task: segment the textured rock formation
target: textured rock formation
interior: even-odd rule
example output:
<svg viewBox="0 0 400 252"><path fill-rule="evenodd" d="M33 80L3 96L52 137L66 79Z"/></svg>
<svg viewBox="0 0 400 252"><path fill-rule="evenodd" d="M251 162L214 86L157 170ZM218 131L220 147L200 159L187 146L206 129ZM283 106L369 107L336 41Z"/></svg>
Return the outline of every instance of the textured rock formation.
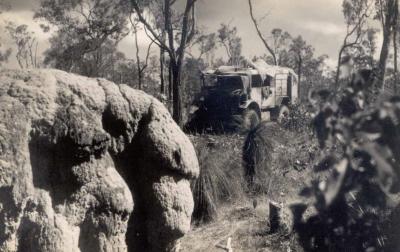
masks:
<svg viewBox="0 0 400 252"><path fill-rule="evenodd" d="M190 142L171 118L168 112L160 102L142 92L101 79L91 79L55 70L35 70L21 71L1 70L0 75L0 251L161 251L170 249L177 238L181 237L189 229L193 203L189 182L198 175L198 164L194 149Z"/></svg>

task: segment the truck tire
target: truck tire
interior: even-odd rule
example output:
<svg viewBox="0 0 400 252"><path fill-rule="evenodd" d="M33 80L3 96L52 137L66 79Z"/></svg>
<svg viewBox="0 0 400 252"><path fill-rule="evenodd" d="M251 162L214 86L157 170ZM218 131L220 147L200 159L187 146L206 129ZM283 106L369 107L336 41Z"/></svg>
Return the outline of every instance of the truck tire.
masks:
<svg viewBox="0 0 400 252"><path fill-rule="evenodd" d="M254 109L248 108L243 112L242 117L242 127L241 127L243 131L249 131L257 127L259 124L261 120L259 115L258 114Z"/></svg>
<svg viewBox="0 0 400 252"><path fill-rule="evenodd" d="M278 121L276 122L281 123L284 118L290 115L290 111L287 105L282 105L278 108L274 108L274 109L270 111L270 117L272 121Z"/></svg>

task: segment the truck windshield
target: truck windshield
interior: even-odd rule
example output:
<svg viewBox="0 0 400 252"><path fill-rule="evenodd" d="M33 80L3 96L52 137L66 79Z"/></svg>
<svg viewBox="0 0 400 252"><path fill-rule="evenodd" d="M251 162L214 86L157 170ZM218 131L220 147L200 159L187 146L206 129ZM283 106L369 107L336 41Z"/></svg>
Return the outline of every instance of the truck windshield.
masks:
<svg viewBox="0 0 400 252"><path fill-rule="evenodd" d="M241 89L243 88L243 85L242 80L240 76L218 76L218 80L217 81L218 85L220 88L232 90Z"/></svg>

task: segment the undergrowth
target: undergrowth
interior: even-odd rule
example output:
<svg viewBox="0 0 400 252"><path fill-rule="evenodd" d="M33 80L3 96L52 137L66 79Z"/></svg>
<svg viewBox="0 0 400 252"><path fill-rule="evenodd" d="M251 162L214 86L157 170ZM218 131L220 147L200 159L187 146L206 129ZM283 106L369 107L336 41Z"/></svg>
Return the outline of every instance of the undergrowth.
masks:
<svg viewBox="0 0 400 252"><path fill-rule="evenodd" d="M289 132L276 123L264 122L246 136L229 134L219 135L213 135L201 134L190 137L196 149L200 166L200 177L192 183L192 189L195 205L192 219L196 223L208 222L216 219L218 215L218 210L223 203L233 203L239 200L266 197L277 198L284 189L287 180L284 176L302 172L308 164L312 162L315 155L316 143L310 140L310 133L299 133Z"/></svg>
<svg viewBox="0 0 400 252"><path fill-rule="evenodd" d="M376 82L372 71L363 70L353 76L352 80L342 91L337 94L322 90L315 97L316 115L313 122L321 149L325 154L319 165L315 166L315 173L324 172L329 172L329 176L324 180L319 179L314 181L299 194L305 199L311 199L310 204L301 203L292 206L294 218L294 226L300 238L304 251L400 251L396 237L395 242L384 231L393 204L399 209L399 200L392 201L399 196L399 170L400 149L398 144L400 140L400 98L394 97L386 101L376 101L377 96L374 90ZM303 216L304 211L311 208L315 209L315 213L307 218Z"/></svg>
<svg viewBox="0 0 400 252"><path fill-rule="evenodd" d="M283 118L281 124L282 127L287 130L299 133L304 132L308 132L312 131L312 114L310 111L311 108L308 105L297 103L289 106L289 111L290 111L289 115Z"/></svg>
<svg viewBox="0 0 400 252"><path fill-rule="evenodd" d="M245 188L243 187L245 183L242 174L241 148L243 141L243 137L239 135L200 135L196 136L191 136L193 142L195 146L200 166L200 177L192 183L192 189L195 206L192 221L199 223L215 220L218 215L218 207L223 203L235 201L244 197Z"/></svg>

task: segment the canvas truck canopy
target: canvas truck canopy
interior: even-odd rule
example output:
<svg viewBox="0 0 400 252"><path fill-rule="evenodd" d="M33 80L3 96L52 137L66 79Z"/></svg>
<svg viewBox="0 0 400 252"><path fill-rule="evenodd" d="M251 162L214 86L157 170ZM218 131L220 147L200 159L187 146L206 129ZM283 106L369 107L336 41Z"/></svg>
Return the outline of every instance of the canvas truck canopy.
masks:
<svg viewBox="0 0 400 252"><path fill-rule="evenodd" d="M292 69L285 67L270 65L263 60L261 59L259 59L253 62L249 61L249 64L255 69L262 75L265 74L274 77L278 74L290 74L296 78L297 81L297 75Z"/></svg>
<svg viewBox="0 0 400 252"><path fill-rule="evenodd" d="M231 75L242 76L252 76L252 78L256 78L258 76L262 77L261 78L262 83L267 79L275 78L278 75L290 75L298 82L298 77L296 73L292 69L285 67L276 66L267 64L263 59L259 59L253 62L248 60L248 66L250 67L245 68L241 68L234 66L221 66L216 69L209 69L202 72L203 76L227 76ZM243 81L244 84L247 81Z"/></svg>
<svg viewBox="0 0 400 252"><path fill-rule="evenodd" d="M202 72L202 73L206 75L217 74L254 74L269 75L273 77L277 74L291 74L297 78L297 74L291 69L290 68L272 65L270 65L263 60L259 59L255 61L251 61L249 60L247 61L250 67L252 68L241 68L233 66L221 66L216 69L208 69Z"/></svg>

